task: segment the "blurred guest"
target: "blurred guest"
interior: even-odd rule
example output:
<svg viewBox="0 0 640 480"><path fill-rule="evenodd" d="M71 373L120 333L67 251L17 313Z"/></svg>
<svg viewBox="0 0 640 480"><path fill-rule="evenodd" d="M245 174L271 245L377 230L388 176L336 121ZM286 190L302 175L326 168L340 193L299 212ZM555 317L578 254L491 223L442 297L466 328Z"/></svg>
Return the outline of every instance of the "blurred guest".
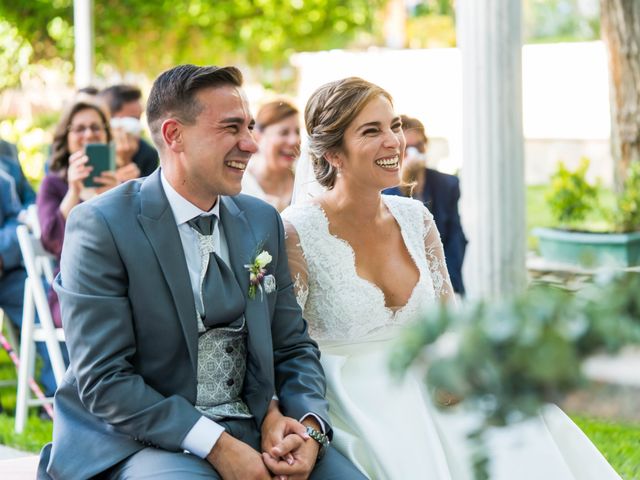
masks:
<svg viewBox="0 0 640 480"><path fill-rule="evenodd" d="M23 173L20 163L17 159L0 154L0 170L8 175L14 184L21 206L21 210L25 210L27 207L35 202L36 194Z"/></svg>
<svg viewBox="0 0 640 480"><path fill-rule="evenodd" d="M0 156L11 158L18 162L18 151L16 145L0 138Z"/></svg>
<svg viewBox="0 0 640 480"><path fill-rule="evenodd" d="M455 176L446 174L426 167L426 155L428 140L424 126L418 119L401 115L402 127L406 140L405 156L402 168L402 179L405 185L388 189L383 193L410 196L421 201L432 213L443 244L446 262L454 290L457 294L464 295L465 291L462 275L462 268L467 241L461 226L458 205L460 194L459 179Z"/></svg>
<svg viewBox="0 0 640 480"><path fill-rule="evenodd" d="M28 223L27 207L35 203L36 195L32 187L24 175L19 159L18 149L16 145L7 141L0 139L0 171L6 173L14 185L21 207L18 216L19 223Z"/></svg>
<svg viewBox="0 0 640 480"><path fill-rule="evenodd" d="M131 85L118 84L107 88L99 93L99 98L104 101L110 110L112 131L117 144L126 141L133 142L132 160L139 170L139 176L148 176L157 168L159 161L158 153L150 144L140 137L142 130L140 119L143 112L143 108L141 100L142 96L140 89Z"/></svg>
<svg viewBox="0 0 640 480"><path fill-rule="evenodd" d="M291 203L294 181L293 166L299 155L301 141L298 110L289 102L282 100L278 100L263 105L258 111L254 133L259 149L258 154L253 157L243 178L242 185L242 192L263 199L280 211L287 207Z"/></svg>
<svg viewBox="0 0 640 480"><path fill-rule="evenodd" d="M76 91L76 95L78 95L85 94L90 96L94 96L94 97L98 95L100 91L97 87L91 85L84 87L80 88Z"/></svg>
<svg viewBox="0 0 640 480"><path fill-rule="evenodd" d="M18 215L18 221L24 223L28 223L27 208L35 202L36 196L35 192L24 175L20 164L17 158L0 155L0 172L6 174L6 178L12 183L20 204L20 211Z"/></svg>
<svg viewBox="0 0 640 480"><path fill-rule="evenodd" d="M11 322L20 327L22 323L25 279L27 275L22 263L22 257L16 231L19 224L18 215L22 208L12 177L0 169L0 307ZM44 342L37 342L36 347L37 351L42 357L43 363L40 375L40 381L46 396L52 396L56 388L55 379Z"/></svg>
<svg viewBox="0 0 640 480"><path fill-rule="evenodd" d="M66 219L73 208L83 200L112 188L119 183L115 172L105 172L94 178L95 182L102 186L95 189L84 188L84 181L90 176L92 168L87 165L88 158L84 150L86 144L93 143L109 143L112 139L107 115L98 105L85 101L74 101L63 115L55 130L48 173L43 180L37 195L38 216L41 229L41 239L45 249L55 255L59 261L62 248ZM55 325L61 326L61 321L58 301L54 291L50 290L49 301Z"/></svg>

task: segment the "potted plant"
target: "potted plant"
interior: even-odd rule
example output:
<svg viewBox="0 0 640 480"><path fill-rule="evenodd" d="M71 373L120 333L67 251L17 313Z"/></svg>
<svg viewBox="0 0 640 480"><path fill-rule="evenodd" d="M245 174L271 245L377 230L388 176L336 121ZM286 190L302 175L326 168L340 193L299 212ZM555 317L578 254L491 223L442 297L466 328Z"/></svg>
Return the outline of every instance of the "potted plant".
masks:
<svg viewBox="0 0 640 480"><path fill-rule="evenodd" d="M640 162L632 162L622 190L617 196L613 208L606 208L599 204L599 187L587 182L586 175L589 164L588 159L583 158L578 168L574 171L569 170L559 161L558 169L552 177L551 185L546 198L556 222L556 228L537 228L533 232L539 239L540 252L543 258L552 261L586 267L626 267L640 265ZM599 212L602 220L596 224L585 221L588 213Z"/></svg>

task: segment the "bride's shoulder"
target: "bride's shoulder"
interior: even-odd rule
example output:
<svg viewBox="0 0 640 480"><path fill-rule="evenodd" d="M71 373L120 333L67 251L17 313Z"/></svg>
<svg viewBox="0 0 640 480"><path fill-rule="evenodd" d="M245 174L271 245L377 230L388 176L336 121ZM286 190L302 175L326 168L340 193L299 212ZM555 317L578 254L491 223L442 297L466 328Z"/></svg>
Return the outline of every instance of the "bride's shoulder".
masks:
<svg viewBox="0 0 640 480"><path fill-rule="evenodd" d="M302 224L306 224L318 221L319 213L321 213L321 209L317 203L312 201L304 201L306 202L297 203L286 208L281 214L284 221L291 223L297 226Z"/></svg>
<svg viewBox="0 0 640 480"><path fill-rule="evenodd" d="M392 210L394 214L399 214L413 216L420 215L426 218L430 218L432 215L422 202L412 198L405 197L394 195L389 195L383 194L383 198L387 206Z"/></svg>

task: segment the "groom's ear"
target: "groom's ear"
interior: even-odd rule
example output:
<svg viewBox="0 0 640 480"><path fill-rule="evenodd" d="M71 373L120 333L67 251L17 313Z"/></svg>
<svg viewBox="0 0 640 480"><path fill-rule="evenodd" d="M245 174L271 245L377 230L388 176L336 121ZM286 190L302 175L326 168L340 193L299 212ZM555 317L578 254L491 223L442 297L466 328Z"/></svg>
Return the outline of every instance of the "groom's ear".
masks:
<svg viewBox="0 0 640 480"><path fill-rule="evenodd" d="M175 119L169 118L162 123L161 130L162 137L169 150L178 153L183 151L183 147L182 124Z"/></svg>

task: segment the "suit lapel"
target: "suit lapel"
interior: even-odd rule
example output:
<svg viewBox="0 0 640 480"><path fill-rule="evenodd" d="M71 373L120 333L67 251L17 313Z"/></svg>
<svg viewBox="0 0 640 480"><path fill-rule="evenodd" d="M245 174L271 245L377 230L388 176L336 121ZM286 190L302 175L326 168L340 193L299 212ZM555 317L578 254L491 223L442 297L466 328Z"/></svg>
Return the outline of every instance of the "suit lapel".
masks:
<svg viewBox="0 0 640 480"><path fill-rule="evenodd" d="M140 190L141 204L141 214L137 217L151 244L171 293L186 341L193 369L197 372L197 317L187 265L182 244L173 214L161 184L160 168L144 181Z"/></svg>
<svg viewBox="0 0 640 480"><path fill-rule="evenodd" d="M223 225L225 237L228 245L231 268L247 299L245 315L248 331L249 352L248 361L248 370L259 379L269 379L271 370L262 368L263 362L268 359L271 349L271 336L266 297L258 292L253 299L248 298L249 282L249 272L244 266L253 262L261 247L260 243L264 239L256 239L243 211L238 207L232 197L221 196L221 221Z"/></svg>

